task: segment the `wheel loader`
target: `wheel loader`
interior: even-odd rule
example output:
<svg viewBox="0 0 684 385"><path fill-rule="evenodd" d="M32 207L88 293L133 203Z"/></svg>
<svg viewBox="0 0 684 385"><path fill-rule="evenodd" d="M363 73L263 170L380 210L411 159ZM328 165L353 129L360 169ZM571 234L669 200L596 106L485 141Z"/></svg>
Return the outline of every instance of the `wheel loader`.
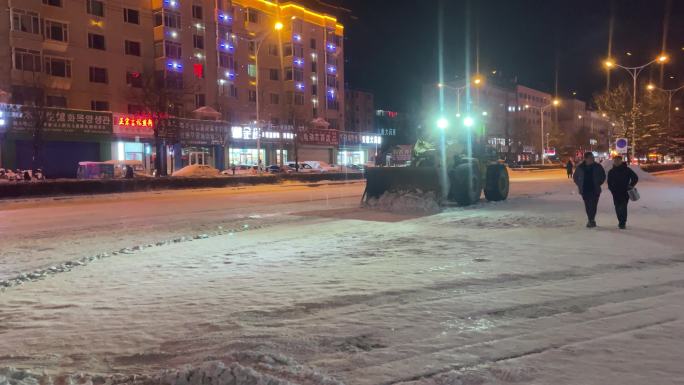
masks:
<svg viewBox="0 0 684 385"><path fill-rule="evenodd" d="M406 167L369 167L364 171L367 181L363 199L365 203L370 199L379 198L386 192L434 192L441 204L452 202L462 205L470 205L480 201L483 190L487 201L503 201L509 196L509 176L506 166L500 161L496 151L486 143L483 129L464 126L450 131L444 128L433 132L418 140L414 146L410 165Z"/></svg>

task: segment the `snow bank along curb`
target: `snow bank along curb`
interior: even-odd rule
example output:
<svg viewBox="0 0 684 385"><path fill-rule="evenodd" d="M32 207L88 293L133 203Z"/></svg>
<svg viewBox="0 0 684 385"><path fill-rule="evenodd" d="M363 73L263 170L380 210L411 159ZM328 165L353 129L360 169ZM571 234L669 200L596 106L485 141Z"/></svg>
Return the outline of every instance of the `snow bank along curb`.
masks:
<svg viewBox="0 0 684 385"><path fill-rule="evenodd" d="M374 198L367 201L364 206L369 208L399 213L437 213L441 211L437 196L434 192L425 192L418 190L416 191L386 192L379 198Z"/></svg>
<svg viewBox="0 0 684 385"><path fill-rule="evenodd" d="M245 185L272 184L280 183L285 181L310 182L356 180L364 179L364 173L306 173L302 174L263 175L257 176L233 176L196 178L174 177L126 179L92 180L57 180L32 183L21 182L0 184L0 198L11 198L35 196L48 196L134 192L171 189L218 188Z"/></svg>
<svg viewBox="0 0 684 385"><path fill-rule="evenodd" d="M244 223L242 226L226 229L222 226L218 226L217 231L207 234L206 233L187 236L182 236L167 240L159 241L153 244L139 245L110 252L105 252L89 256L85 256L78 259L67 261L60 264L19 274L18 276L8 279L0 280L0 294L8 288L20 285L24 283L40 280L56 274L70 271L75 268L86 265L92 262L102 259L121 254L134 254L148 248L163 246L174 243L188 242L199 239L205 239L214 236L227 235L231 236L238 233L250 230L254 230L266 227L264 224L254 226ZM250 216L245 219L255 219ZM5 385L0 381L0 385Z"/></svg>
<svg viewBox="0 0 684 385"><path fill-rule="evenodd" d="M28 370L12 368L0 368L0 385L344 385L343 383L328 377L312 369L303 366L286 357L248 352L231 354L216 361L210 361L195 367L188 366L178 369L165 370L160 373L152 375L126 375L118 374L106 376L80 373L51 376L45 373L34 373Z"/></svg>

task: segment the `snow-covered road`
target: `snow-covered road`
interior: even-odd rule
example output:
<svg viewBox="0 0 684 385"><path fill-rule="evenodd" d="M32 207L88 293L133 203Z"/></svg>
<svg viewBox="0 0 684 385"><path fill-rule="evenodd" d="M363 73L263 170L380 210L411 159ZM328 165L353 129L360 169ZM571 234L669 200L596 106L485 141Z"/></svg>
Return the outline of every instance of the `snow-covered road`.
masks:
<svg viewBox="0 0 684 385"><path fill-rule="evenodd" d="M56 254L73 244L69 256L123 247L140 236L139 244L223 226L251 226L259 228L121 254L0 292L0 365L44 369L50 372L147 373L220 359L253 368L259 375L304 384L320 383L429 385L454 384L684 384L684 240L681 219L684 212L684 173L670 174L640 185L642 200L631 205L629 230L617 231L608 193L601 200L597 230L585 229L582 206L573 186L558 172L516 173L512 197L506 202L448 209L438 215L420 216L371 211L357 207L362 185L303 187L235 193L219 190L169 193L152 199L144 194L56 201L46 200L13 203L0 212L3 245L15 238L36 234L32 244L11 244L11 254L3 247L0 275L10 266L14 273L60 261ZM159 200L168 204L165 210L158 209Z"/></svg>

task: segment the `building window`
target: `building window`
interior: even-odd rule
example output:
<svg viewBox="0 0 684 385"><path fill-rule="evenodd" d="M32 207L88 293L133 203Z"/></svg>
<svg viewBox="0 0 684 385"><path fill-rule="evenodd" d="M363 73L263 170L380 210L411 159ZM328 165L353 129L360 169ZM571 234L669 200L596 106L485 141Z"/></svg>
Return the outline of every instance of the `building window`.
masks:
<svg viewBox="0 0 684 385"><path fill-rule="evenodd" d="M302 45L297 44L293 46L293 53L295 57L299 57L300 58L304 57L304 49Z"/></svg>
<svg viewBox="0 0 684 385"><path fill-rule="evenodd" d="M67 78L71 78L71 64L70 60L62 58L52 57L45 57L44 61L45 67L45 73L54 76Z"/></svg>
<svg viewBox="0 0 684 385"><path fill-rule="evenodd" d="M104 35L95 34L91 33L88 33L88 47L92 49L106 50L105 49L105 39Z"/></svg>
<svg viewBox="0 0 684 385"><path fill-rule="evenodd" d="M104 17L104 5L103 1L99 0L86 0L87 13L95 16Z"/></svg>
<svg viewBox="0 0 684 385"><path fill-rule="evenodd" d="M257 68L255 64L248 64L248 75L251 77L256 78L257 74Z"/></svg>
<svg viewBox="0 0 684 385"><path fill-rule="evenodd" d="M335 75L327 75L327 84L330 88L331 87L337 88L338 85L337 78Z"/></svg>
<svg viewBox="0 0 684 385"><path fill-rule="evenodd" d="M268 48L268 52L270 56L278 56L278 48L277 44L269 44Z"/></svg>
<svg viewBox="0 0 684 385"><path fill-rule="evenodd" d="M279 104L279 94L275 93L271 93L270 96L270 103L275 105Z"/></svg>
<svg viewBox="0 0 684 385"><path fill-rule="evenodd" d="M105 68L93 67L89 67L89 78L90 82L97 83L101 83L105 84L108 83L108 76L107 69Z"/></svg>
<svg viewBox="0 0 684 385"><path fill-rule="evenodd" d="M193 35L193 47L197 49L204 49L204 37L200 35Z"/></svg>
<svg viewBox="0 0 684 385"><path fill-rule="evenodd" d="M93 100L91 102L91 110L96 111L109 111L109 102L105 101Z"/></svg>
<svg viewBox="0 0 684 385"><path fill-rule="evenodd" d="M138 10L130 9L128 8L124 8L123 12L124 18L124 22L132 24L140 24L140 14Z"/></svg>
<svg viewBox="0 0 684 385"><path fill-rule="evenodd" d="M46 106L48 107L52 107L67 108L67 101L66 97L57 95L47 95L46 98Z"/></svg>
<svg viewBox="0 0 684 385"><path fill-rule="evenodd" d="M183 77L181 72L165 71L165 86L172 89L183 90Z"/></svg>
<svg viewBox="0 0 684 385"><path fill-rule="evenodd" d="M292 56L293 52L292 44L290 43L286 43L284 44L283 45L283 55L287 57L288 56Z"/></svg>
<svg viewBox="0 0 684 385"><path fill-rule="evenodd" d="M292 67L286 67L284 71L285 71L285 80L290 81L288 80L293 80L293 71Z"/></svg>
<svg viewBox="0 0 684 385"><path fill-rule="evenodd" d="M317 63L316 61L312 61L311 64L311 72L317 72Z"/></svg>
<svg viewBox="0 0 684 385"><path fill-rule="evenodd" d="M141 56L141 44L140 42L125 40L125 53L126 55L137 56Z"/></svg>
<svg viewBox="0 0 684 385"><path fill-rule="evenodd" d="M257 94L255 90L249 90L249 94L248 98L250 102L256 102L257 98Z"/></svg>
<svg viewBox="0 0 684 385"><path fill-rule="evenodd" d="M178 29L181 28L181 18L180 13L169 11L165 11L163 12L159 11L154 14L154 25L159 26L163 25L170 28L174 28Z"/></svg>
<svg viewBox="0 0 684 385"><path fill-rule="evenodd" d="M155 57L159 58L160 57L166 57L174 59L181 59L182 51L181 44L168 41L160 42L155 43Z"/></svg>
<svg viewBox="0 0 684 385"><path fill-rule="evenodd" d="M143 84L142 81L142 77L140 73L138 72L127 72L126 75L126 84L131 87L136 88L142 88Z"/></svg>
<svg viewBox="0 0 684 385"><path fill-rule="evenodd" d="M302 70L300 69L294 69L294 80L300 82L304 80L304 74Z"/></svg>
<svg viewBox="0 0 684 385"><path fill-rule="evenodd" d="M227 53L221 52L218 53L219 62L219 66L225 68L229 69L233 69L235 68L234 63L233 56Z"/></svg>
<svg viewBox="0 0 684 385"><path fill-rule="evenodd" d="M192 17L195 19L203 20L203 9L201 5L192 5Z"/></svg>
<svg viewBox="0 0 684 385"><path fill-rule="evenodd" d="M16 9L12 9L12 28L14 31L18 31L30 33L35 34L40 34L40 19L38 13Z"/></svg>
<svg viewBox="0 0 684 385"><path fill-rule="evenodd" d="M298 92L294 94L294 99L295 105L304 105L304 94L299 92Z"/></svg>
<svg viewBox="0 0 684 385"><path fill-rule="evenodd" d="M68 42L68 28L67 24L62 23L50 20L45 20L44 25L44 30L45 38L49 40Z"/></svg>
<svg viewBox="0 0 684 385"><path fill-rule="evenodd" d="M311 88L311 92L313 96L317 95L317 85L315 84L313 84Z"/></svg>
<svg viewBox="0 0 684 385"><path fill-rule="evenodd" d="M43 4L53 6L62 7L62 0L42 0Z"/></svg>
<svg viewBox="0 0 684 385"><path fill-rule="evenodd" d="M259 11L256 10L251 8L247 8L247 18L248 22L258 24L259 22Z"/></svg>
<svg viewBox="0 0 684 385"><path fill-rule="evenodd" d="M195 94L195 108L199 108L204 106L206 105L206 101L205 94Z"/></svg>
<svg viewBox="0 0 684 385"><path fill-rule="evenodd" d="M311 38L310 41L310 48L315 50L317 45L316 40L317 39Z"/></svg>
<svg viewBox="0 0 684 385"><path fill-rule="evenodd" d="M37 72L41 72L41 53L38 51L24 49L18 48L14 48L14 68L18 70Z"/></svg>
<svg viewBox="0 0 684 385"><path fill-rule="evenodd" d="M279 70L277 69L269 69L269 76L270 80L274 80L275 81L279 80Z"/></svg>
<svg viewBox="0 0 684 385"><path fill-rule="evenodd" d="M235 85L231 84L230 87L230 96L236 98L237 100L238 96L238 89Z"/></svg>

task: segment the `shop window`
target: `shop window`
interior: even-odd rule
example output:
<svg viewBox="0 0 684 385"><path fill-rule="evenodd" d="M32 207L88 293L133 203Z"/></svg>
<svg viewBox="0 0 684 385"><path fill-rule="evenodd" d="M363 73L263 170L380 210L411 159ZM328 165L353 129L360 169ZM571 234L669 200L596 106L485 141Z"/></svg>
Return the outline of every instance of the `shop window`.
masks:
<svg viewBox="0 0 684 385"><path fill-rule="evenodd" d="M92 100L91 103L91 110L96 111L109 111L109 102L105 101Z"/></svg>
<svg viewBox="0 0 684 385"><path fill-rule="evenodd" d="M67 24L55 21L49 20L44 20L44 35L46 39L55 41L68 42L68 28Z"/></svg>
<svg viewBox="0 0 684 385"><path fill-rule="evenodd" d="M137 56L141 56L141 44L140 42L125 40L125 51L126 55Z"/></svg>
<svg viewBox="0 0 684 385"><path fill-rule="evenodd" d="M104 17L104 4L102 0L86 0L86 3L87 13L95 16Z"/></svg>
<svg viewBox="0 0 684 385"><path fill-rule="evenodd" d="M41 53L38 51L24 49L18 48L14 48L14 68L18 70L37 72L41 72Z"/></svg>
<svg viewBox="0 0 684 385"><path fill-rule="evenodd" d="M45 65L45 72L52 76L70 78L71 76L71 61L67 59L54 57L45 57L44 61Z"/></svg>
<svg viewBox="0 0 684 385"><path fill-rule="evenodd" d="M106 48L105 43L105 39L104 35L96 34L92 33L88 33L88 47L92 49L105 50Z"/></svg>
<svg viewBox="0 0 684 385"><path fill-rule="evenodd" d="M94 67L89 67L89 78L90 82L97 83L102 83L104 84L108 83L108 72L106 68Z"/></svg>
<svg viewBox="0 0 684 385"><path fill-rule="evenodd" d="M17 9L12 9L12 30L35 34L40 34L40 19L38 13Z"/></svg>
<svg viewBox="0 0 684 385"><path fill-rule="evenodd" d="M137 10L126 8L124 8L124 22L132 24L140 24L140 12Z"/></svg>

